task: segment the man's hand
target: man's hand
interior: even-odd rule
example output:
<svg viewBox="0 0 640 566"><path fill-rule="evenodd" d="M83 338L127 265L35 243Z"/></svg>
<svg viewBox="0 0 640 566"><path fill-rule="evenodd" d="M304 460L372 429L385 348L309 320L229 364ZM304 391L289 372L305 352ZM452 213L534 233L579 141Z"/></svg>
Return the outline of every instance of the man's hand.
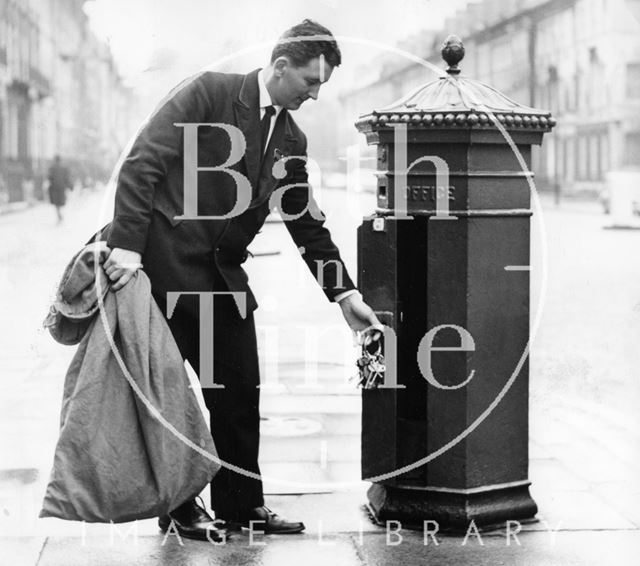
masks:
<svg viewBox="0 0 640 566"><path fill-rule="evenodd" d="M357 292L346 297L339 302L344 317L352 330L356 332L364 330L374 326L377 330L383 331L383 327L373 310L364 302Z"/></svg>
<svg viewBox="0 0 640 566"><path fill-rule="evenodd" d="M141 254L136 252L119 248L114 248L105 262L103 267L112 284L112 290L117 291L129 282L137 270L142 267L141 260Z"/></svg>

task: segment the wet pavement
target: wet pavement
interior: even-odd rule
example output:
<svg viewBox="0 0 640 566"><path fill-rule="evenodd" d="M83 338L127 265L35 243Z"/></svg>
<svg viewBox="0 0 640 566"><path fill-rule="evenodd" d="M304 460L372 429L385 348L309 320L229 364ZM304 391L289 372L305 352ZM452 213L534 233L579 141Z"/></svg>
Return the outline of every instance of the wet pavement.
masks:
<svg viewBox="0 0 640 566"><path fill-rule="evenodd" d="M0 216L0 278L2 330L0 373L0 565L181 564L355 564L635 564L640 546L640 489L636 481L640 467L640 382L638 378L640 319L640 261L640 232L603 230L608 221L595 203L564 203L559 207L544 199L544 229L534 220L532 316L541 293L543 232L549 253L547 291L531 358L530 476L533 496L540 509L539 522L522 526L517 541L503 529L479 536L441 537L439 545L424 543L423 533L401 530L402 539L371 523L364 507L366 485L359 480L360 399L352 381L356 350L337 306L328 304L303 264L281 223L268 223L252 247L256 256L246 265L261 308L256 315L263 368L261 465L270 506L284 515L307 522L306 535L250 540L247 534L236 536L224 546L162 538L153 520L130 525L91 525L36 518L51 463L56 440L63 378L74 349L57 345L40 327L64 264L101 224L97 213L102 197L98 192L73 196L63 225L56 225L54 209L45 205ZM342 207L344 192L327 191L322 200L336 239L355 277L355 229L361 216L375 206L371 194L352 202L352 209Z"/></svg>

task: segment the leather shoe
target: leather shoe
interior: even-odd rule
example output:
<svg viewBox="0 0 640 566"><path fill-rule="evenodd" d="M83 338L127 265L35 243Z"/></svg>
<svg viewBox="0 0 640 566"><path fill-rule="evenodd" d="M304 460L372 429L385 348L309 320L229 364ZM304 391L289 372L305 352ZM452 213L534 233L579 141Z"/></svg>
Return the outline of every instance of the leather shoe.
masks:
<svg viewBox="0 0 640 566"><path fill-rule="evenodd" d="M250 528L255 532L263 531L266 534L293 534L302 532L305 528L304 523L287 521L275 513L265 506L261 506L250 510L239 522L240 527ZM252 520L254 525L249 524Z"/></svg>
<svg viewBox="0 0 640 566"><path fill-rule="evenodd" d="M227 537L225 529L220 527L223 521L215 521L206 511L203 507L199 506L195 499L186 502L171 512L167 515L160 517L158 521L159 528L164 532L168 530L172 521L177 531L182 537L219 543L225 542Z"/></svg>

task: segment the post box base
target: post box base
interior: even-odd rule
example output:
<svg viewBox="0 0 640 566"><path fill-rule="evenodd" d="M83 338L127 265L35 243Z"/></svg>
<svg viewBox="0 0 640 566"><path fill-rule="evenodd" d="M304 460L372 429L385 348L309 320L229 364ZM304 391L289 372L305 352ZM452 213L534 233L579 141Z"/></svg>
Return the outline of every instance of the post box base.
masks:
<svg viewBox="0 0 640 566"><path fill-rule="evenodd" d="M372 483L367 493L369 502L368 506L376 521L396 520L404 523L407 528L414 526L421 529L424 520L432 520L437 522L440 528L456 531L467 531L472 520L478 527L503 524L507 521L519 521L533 518L537 512L537 506L529 492L529 482L518 483L470 490L438 489L420 489L396 487Z"/></svg>

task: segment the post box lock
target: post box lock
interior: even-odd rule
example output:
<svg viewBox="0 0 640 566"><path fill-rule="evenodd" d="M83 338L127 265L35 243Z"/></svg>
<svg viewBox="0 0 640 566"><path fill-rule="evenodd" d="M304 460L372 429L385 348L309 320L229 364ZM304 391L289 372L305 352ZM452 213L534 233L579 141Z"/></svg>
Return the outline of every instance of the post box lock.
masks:
<svg viewBox="0 0 640 566"><path fill-rule="evenodd" d="M381 217L373 219L372 227L374 232L384 232L385 230L385 219Z"/></svg>

